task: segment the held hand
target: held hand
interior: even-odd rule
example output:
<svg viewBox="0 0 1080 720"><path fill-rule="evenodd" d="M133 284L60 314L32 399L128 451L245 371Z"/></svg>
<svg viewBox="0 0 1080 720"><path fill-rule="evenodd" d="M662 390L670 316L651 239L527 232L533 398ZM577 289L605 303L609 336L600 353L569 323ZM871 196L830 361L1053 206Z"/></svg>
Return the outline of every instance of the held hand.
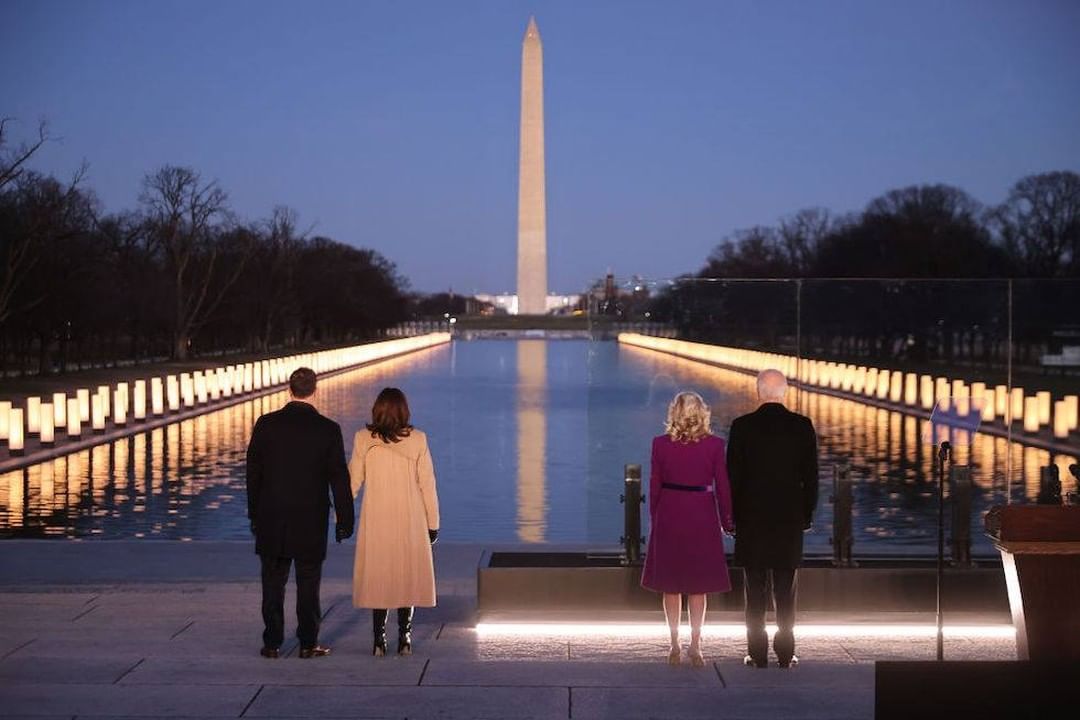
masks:
<svg viewBox="0 0 1080 720"><path fill-rule="evenodd" d="M429 540L432 545L436 542L438 537L439 531L438 529L429 529L428 532Z"/></svg>
<svg viewBox="0 0 1080 720"><path fill-rule="evenodd" d="M353 526L343 526L338 523L335 527L335 534L336 542L340 543L342 540L350 538L353 533Z"/></svg>
<svg viewBox="0 0 1080 720"><path fill-rule="evenodd" d="M813 525L812 520L806 520L806 521L803 528L804 532L808 532L812 530L813 529Z"/></svg>

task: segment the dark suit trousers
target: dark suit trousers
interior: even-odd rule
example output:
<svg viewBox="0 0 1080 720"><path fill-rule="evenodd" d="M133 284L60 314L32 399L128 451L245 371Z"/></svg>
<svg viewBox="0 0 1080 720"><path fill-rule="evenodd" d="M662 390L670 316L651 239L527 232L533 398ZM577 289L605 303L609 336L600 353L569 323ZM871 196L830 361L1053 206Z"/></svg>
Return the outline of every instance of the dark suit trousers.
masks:
<svg viewBox="0 0 1080 720"><path fill-rule="evenodd" d="M284 639L284 613L285 591L293 558L260 556L262 568L262 612L264 623L263 643L265 647L280 648ZM295 559L295 575L297 591L296 612L298 624L297 634L302 648L314 647L317 643L321 614L319 594L321 579L322 560L307 560Z"/></svg>
<svg viewBox="0 0 1080 720"><path fill-rule="evenodd" d="M789 662L794 654L794 629L797 580L795 568L768 569L758 568L744 568L745 610L748 653L756 663L767 662L768 642L765 619L770 593L775 604L778 631L774 637L773 648L779 661Z"/></svg>

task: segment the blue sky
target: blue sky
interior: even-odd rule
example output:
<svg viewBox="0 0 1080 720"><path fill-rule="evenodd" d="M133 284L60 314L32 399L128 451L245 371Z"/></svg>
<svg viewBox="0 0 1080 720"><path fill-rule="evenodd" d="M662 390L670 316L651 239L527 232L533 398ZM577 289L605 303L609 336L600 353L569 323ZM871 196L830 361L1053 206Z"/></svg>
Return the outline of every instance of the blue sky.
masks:
<svg viewBox="0 0 1080 720"><path fill-rule="evenodd" d="M852 212L885 190L919 182L955 183L986 204L1001 201L1012 182L1029 173L1080 166L1080 1L883 0L793 2L518 0L271 2L5 0L0 7L0 115L18 118L14 140L28 137L41 117L63 141L50 144L36 163L39 170L67 175L84 159L91 165L88 183L111 211L135 206L142 174L165 163L190 165L224 185L238 214L249 219L267 216L274 204L288 204L314 232L384 252L420 290L512 291L515 264L520 41L530 13L536 15L544 43L550 282L553 290L575 292L606 271L661 278L696 269L723 235L812 205Z"/></svg>

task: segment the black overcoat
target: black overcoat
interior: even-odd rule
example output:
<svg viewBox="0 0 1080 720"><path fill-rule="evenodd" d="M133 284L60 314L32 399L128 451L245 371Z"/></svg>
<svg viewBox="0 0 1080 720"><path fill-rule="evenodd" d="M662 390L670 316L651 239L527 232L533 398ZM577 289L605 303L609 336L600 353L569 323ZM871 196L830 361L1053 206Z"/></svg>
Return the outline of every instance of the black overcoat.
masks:
<svg viewBox="0 0 1080 720"><path fill-rule="evenodd" d="M727 450L727 462L736 531L734 564L747 568L792 568L801 565L803 551L803 531L811 525L818 497L817 435L809 418L787 410L782 404L771 402L762 405L754 412L736 418L731 425Z"/></svg>
<svg viewBox="0 0 1080 720"><path fill-rule="evenodd" d="M270 557L289 557L304 560L322 560L326 554L328 523L332 495L338 526L351 529L354 523L354 510L341 430L337 423L323 416L311 404L293 401L281 409L261 416L255 425L247 452L246 475L249 517L255 524L257 554Z"/></svg>

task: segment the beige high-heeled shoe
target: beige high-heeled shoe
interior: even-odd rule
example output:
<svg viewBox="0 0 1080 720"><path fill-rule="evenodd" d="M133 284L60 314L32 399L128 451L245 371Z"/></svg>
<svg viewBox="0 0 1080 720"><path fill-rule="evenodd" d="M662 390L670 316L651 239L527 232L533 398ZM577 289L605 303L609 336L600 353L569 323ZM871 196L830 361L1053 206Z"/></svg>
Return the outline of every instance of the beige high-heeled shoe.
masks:
<svg viewBox="0 0 1080 720"><path fill-rule="evenodd" d="M699 647L691 646L689 650L689 654L692 667L704 667L705 661L702 653Z"/></svg>
<svg viewBox="0 0 1080 720"><path fill-rule="evenodd" d="M674 666L680 665L681 659L681 649L677 646L670 649L668 660L668 664Z"/></svg>

